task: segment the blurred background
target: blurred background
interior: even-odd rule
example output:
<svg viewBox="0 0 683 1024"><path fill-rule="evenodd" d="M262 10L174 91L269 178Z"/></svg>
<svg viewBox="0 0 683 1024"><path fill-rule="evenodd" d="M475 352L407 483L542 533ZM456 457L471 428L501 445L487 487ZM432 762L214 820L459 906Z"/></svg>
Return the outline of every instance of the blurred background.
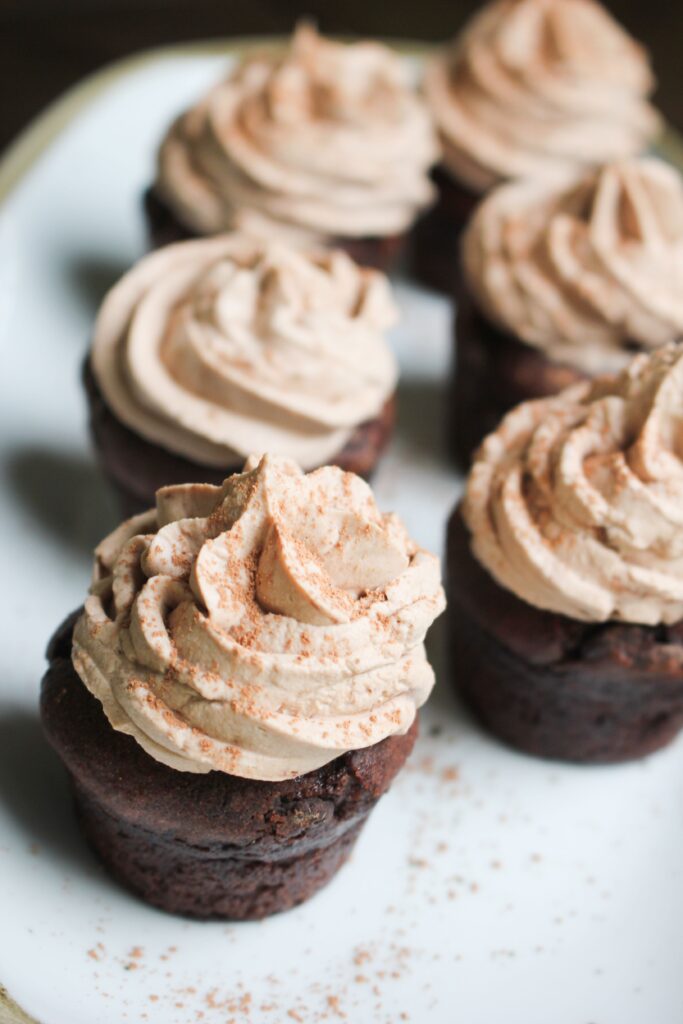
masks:
<svg viewBox="0 0 683 1024"><path fill-rule="evenodd" d="M0 149L4 147L31 118L70 85L106 63L142 49L177 42L240 35L288 33L298 17L307 14L315 18L323 32L441 41L454 33L479 3L475 0L312 0L305 5L284 0L0 0ZM606 6L651 50L660 85L658 103L672 122L683 129L683 89L681 85L681 41L683 37L683 5L677 0L607 0Z"/></svg>

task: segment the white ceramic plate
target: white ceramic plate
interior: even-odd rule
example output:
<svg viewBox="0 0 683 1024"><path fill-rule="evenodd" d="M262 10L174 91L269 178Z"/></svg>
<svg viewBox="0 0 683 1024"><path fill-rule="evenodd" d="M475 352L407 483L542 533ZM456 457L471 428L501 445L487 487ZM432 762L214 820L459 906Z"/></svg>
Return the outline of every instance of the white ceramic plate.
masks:
<svg viewBox="0 0 683 1024"><path fill-rule="evenodd" d="M94 311L105 289L144 250L140 195L151 177L155 144L169 119L219 74L225 57L175 54L150 57L83 89L24 142L0 171L6 181L22 172L0 211L0 332L3 370L0 407L2 580L0 702L0 980L15 1001L42 1024L119 1024L123 1021L277 1024L293 1021L414 1022L421 1024L679 1024L683 1017L680 932L683 892L683 742L638 765L590 770L550 764L517 755L484 736L454 700L435 636L432 646L440 677L413 760L371 817L350 864L310 904L260 924L197 924L163 915L136 901L108 879L83 844L74 823L61 767L42 740L36 709L45 643L59 620L82 601L89 579L91 547L114 524L115 512L89 452L79 374ZM420 542L440 551L447 514L460 489L442 454L442 391L449 360L450 313L446 302L398 281L404 323L393 336L404 368L399 436L376 481L380 504L398 511ZM59 126L63 126L28 170L24 164ZM0 1020L15 1020L6 997L0 993Z"/></svg>

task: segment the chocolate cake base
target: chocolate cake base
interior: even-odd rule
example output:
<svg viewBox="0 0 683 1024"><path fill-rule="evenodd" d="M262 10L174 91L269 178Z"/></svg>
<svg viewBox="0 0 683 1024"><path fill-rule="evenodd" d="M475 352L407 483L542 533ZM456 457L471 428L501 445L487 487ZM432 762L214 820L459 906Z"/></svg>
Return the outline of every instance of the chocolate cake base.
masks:
<svg viewBox="0 0 683 1024"><path fill-rule="evenodd" d="M431 177L438 190L438 201L418 221L413 231L412 246L412 267L417 279L432 289L450 295L454 294L460 278L460 247L462 233L482 196L455 181L445 169L439 167L433 171Z"/></svg>
<svg viewBox="0 0 683 1024"><path fill-rule="evenodd" d="M457 686L484 726L509 745L540 757L592 764L618 762L639 758L667 745L683 727L683 622L671 627L651 627L618 623L588 624L534 608L497 584L471 553L469 533L458 508L450 521L448 536L448 586L452 662Z"/></svg>
<svg viewBox="0 0 683 1024"><path fill-rule="evenodd" d="M571 367L553 362L538 350L522 342L491 324L478 309L464 287L459 289L454 326L455 336L456 362L451 391L449 434L453 456L461 467L468 468L474 452L484 438L499 425L500 421L507 412L522 402L555 394L564 388L585 379L585 375Z"/></svg>
<svg viewBox="0 0 683 1024"><path fill-rule="evenodd" d="M72 783L79 824L92 847L112 876L147 902L165 911L197 918L258 919L302 903L328 882L348 857L361 827L380 796L385 792L411 752L417 733L417 720L405 736L391 737L367 749L348 753L317 770L284 782L261 782L214 772L199 774L176 771L153 760L131 737L111 729L99 702L87 690L73 668L70 653L75 613L59 628L48 648L49 668L42 682L41 714L47 738L65 764Z"/></svg>
<svg viewBox="0 0 683 1024"><path fill-rule="evenodd" d="M131 516L155 505L155 491L165 485L200 482L220 485L227 476L242 470L243 462L218 468L195 463L139 436L118 419L107 404L95 380L90 364L86 361L83 374L89 408L89 418L91 433L103 471L119 495L124 516ZM396 416L396 400L393 396L385 405L378 417L358 426L344 448L330 463L367 479L371 476L393 433Z"/></svg>
<svg viewBox="0 0 683 1024"><path fill-rule="evenodd" d="M389 273L398 263L405 249L407 238L405 233L383 237L350 238L341 236L330 238L328 245L345 251L356 263ZM185 226L153 186L144 193L143 202L147 224L150 247L154 249L177 242L199 237L198 233Z"/></svg>

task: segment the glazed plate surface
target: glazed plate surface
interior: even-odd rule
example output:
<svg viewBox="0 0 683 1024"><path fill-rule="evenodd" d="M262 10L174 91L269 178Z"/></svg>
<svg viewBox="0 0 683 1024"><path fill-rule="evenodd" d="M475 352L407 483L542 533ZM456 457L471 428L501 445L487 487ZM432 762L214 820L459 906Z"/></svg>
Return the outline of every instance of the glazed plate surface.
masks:
<svg viewBox="0 0 683 1024"><path fill-rule="evenodd" d="M36 706L47 638L63 616L82 601L89 580L91 547L115 524L116 511L89 451L79 373L94 313L105 290L145 249L140 197L152 174L155 144L170 119L219 75L227 55L189 51L156 54L99 77L51 113L15 148L0 170L0 333L3 367L0 409L2 580L0 703L0 1022L22 1020L17 1005L40 1024L121 1024L122 1020L158 1024L287 1024L291 1021L413 1022L423 1024L680 1024L683 1014L680 935L683 901L683 740L643 763L614 768L583 769L536 761L507 750L482 734L454 698L441 650L443 627L430 640L439 683L422 720L422 736L409 765L370 819L351 861L325 891L297 910L256 925L200 924L168 917L139 903L108 880L82 842L73 819L63 772L41 737ZM404 318L392 336L404 370L398 437L375 482L380 506L399 512L418 541L441 551L446 518L462 487L443 454L444 384L449 364L451 317L447 302L398 279L395 287Z"/></svg>

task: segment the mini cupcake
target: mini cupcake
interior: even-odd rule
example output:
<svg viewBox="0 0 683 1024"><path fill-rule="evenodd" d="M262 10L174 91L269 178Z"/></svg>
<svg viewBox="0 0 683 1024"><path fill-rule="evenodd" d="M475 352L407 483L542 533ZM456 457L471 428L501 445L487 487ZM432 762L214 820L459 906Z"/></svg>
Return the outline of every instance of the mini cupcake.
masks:
<svg viewBox="0 0 683 1024"><path fill-rule="evenodd" d="M673 168L654 158L640 158L609 165L574 184L561 187L531 183L514 183L498 189L479 206L463 240L463 281L456 314L457 361L454 382L452 437L457 457L466 465L474 448L510 408L522 401L553 394L577 380L620 371L639 350L648 351L683 336L683 180Z"/></svg>
<svg viewBox="0 0 683 1024"><path fill-rule="evenodd" d="M621 375L575 385L554 397L523 404L510 413L482 445L469 477L465 499L450 522L448 559L452 643L458 685L479 718L496 736L528 753L579 762L613 762L641 757L669 743L683 726L683 346L672 344L650 355L639 354Z"/></svg>
<svg viewBox="0 0 683 1024"><path fill-rule="evenodd" d="M285 53L262 53L246 59L193 108L175 120L160 148L156 181L146 196L152 242L156 245L194 236L206 236L237 229L268 238L282 237L305 246L328 245L345 248L358 262L386 269L395 259L407 230L434 195L428 172L439 156L436 138L426 106L406 82L399 58L384 46L368 42L347 45L324 39L309 25L299 27Z"/></svg>
<svg viewBox="0 0 683 1024"><path fill-rule="evenodd" d="M97 548L93 587L82 611L69 618L51 643L40 703L45 731L70 774L78 817L87 839L110 872L143 899L167 911L202 918L260 918L302 902L327 882L347 858L365 820L410 753L417 731L417 710L429 696L434 680L423 643L427 629L445 607L438 559L413 543L396 517L380 515L367 484L335 467L305 475L292 460L265 456L222 484L171 486L158 492L156 508L124 523Z"/></svg>
<svg viewBox="0 0 683 1024"><path fill-rule="evenodd" d="M423 87L441 136L443 159L436 173L440 199L419 230L418 265L424 279L450 292L459 260L458 241L461 230L483 194L506 180L535 178L546 181L580 175L593 166L643 153L661 130L660 119L648 102L655 84L646 52L624 32L603 7L591 0L496 0L477 14L446 52L429 63Z"/></svg>
<svg viewBox="0 0 683 1024"><path fill-rule="evenodd" d="M330 250L308 255L279 243L261 243L236 234L171 245L143 259L109 292L98 317L85 373L92 433L103 469L120 493L128 514L152 506L159 486L190 481L218 484L228 475L239 470L250 451L292 456L308 470L330 463L369 477L392 432L397 363L384 335L396 316L387 280L377 271L359 268L343 253Z"/></svg>

